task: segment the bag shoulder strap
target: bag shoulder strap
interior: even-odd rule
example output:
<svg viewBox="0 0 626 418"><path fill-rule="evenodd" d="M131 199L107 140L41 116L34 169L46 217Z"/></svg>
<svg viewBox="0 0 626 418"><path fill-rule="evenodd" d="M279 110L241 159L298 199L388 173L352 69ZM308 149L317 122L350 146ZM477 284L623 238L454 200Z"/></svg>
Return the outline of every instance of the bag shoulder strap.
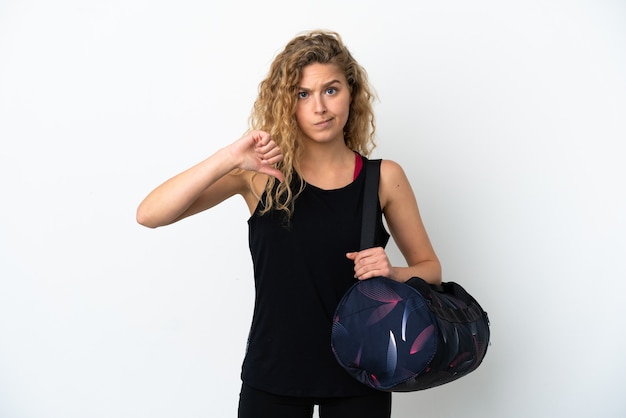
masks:
<svg viewBox="0 0 626 418"><path fill-rule="evenodd" d="M363 197L363 207L360 250L371 248L374 245L375 239L376 214L379 200L378 195L381 159L373 160L366 159L364 163L365 174L365 181Z"/></svg>

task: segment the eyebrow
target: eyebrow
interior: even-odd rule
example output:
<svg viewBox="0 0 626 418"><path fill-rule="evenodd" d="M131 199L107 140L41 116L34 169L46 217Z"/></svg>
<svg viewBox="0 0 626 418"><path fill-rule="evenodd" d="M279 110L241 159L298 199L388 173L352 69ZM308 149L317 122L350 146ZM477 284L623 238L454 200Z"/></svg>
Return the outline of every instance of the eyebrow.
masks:
<svg viewBox="0 0 626 418"><path fill-rule="evenodd" d="M342 84L342 83L339 79L335 79L333 80L328 82L324 84L323 83L323 88L327 88L336 83ZM310 91L310 89L302 86L298 87L301 91Z"/></svg>

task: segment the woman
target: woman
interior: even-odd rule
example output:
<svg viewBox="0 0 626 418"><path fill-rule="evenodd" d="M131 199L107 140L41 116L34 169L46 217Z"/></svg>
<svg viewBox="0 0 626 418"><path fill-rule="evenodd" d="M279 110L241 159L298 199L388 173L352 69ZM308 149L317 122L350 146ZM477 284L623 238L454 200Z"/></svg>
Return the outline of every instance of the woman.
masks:
<svg viewBox="0 0 626 418"><path fill-rule="evenodd" d="M401 166L389 160L382 161L379 191L380 207L375 248L359 251L363 180L362 163L374 146L373 96L364 69L355 61L337 33L315 31L295 37L275 59L266 78L261 84L250 120L252 130L236 141L162 184L149 194L138 208L137 221L148 227L163 226L208 209L236 194L242 195L250 210L249 233L256 288L255 309L242 371L239 417L312 417L313 405L318 404L321 417L390 417L391 395L364 386L348 375L334 359L330 346L330 333L333 313L341 297L355 281L384 275L400 282L416 275L431 283L441 282L441 268L421 220L414 194ZM406 266L392 266L384 250L389 235L382 224L382 213L395 241L407 262Z"/></svg>

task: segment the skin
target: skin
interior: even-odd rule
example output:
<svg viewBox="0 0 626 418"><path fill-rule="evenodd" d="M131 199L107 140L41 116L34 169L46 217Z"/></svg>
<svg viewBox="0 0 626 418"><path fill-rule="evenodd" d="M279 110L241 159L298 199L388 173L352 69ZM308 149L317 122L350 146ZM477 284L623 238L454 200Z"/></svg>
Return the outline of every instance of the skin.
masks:
<svg viewBox="0 0 626 418"><path fill-rule="evenodd" d="M167 225L210 208L237 194L242 196L253 214L269 176L284 180L282 174L272 166L283 159L281 151L267 132L252 131L194 166L164 182L149 194L137 209L137 222L151 228ZM295 118L302 134L299 138L304 148L299 170L306 182L320 188L329 190L343 187L353 181L354 165L354 153L344 143L343 130L349 115L351 98L349 88L344 75L335 65L314 63L303 69L299 89ZM392 160L382 160L379 193L380 203L391 234L407 263L405 267L393 266L382 247L347 253L346 257L354 262L355 277L361 280L382 276L403 282L416 275L431 283L441 283L441 267L422 222L414 193L402 168ZM235 169L245 170L239 175L229 174Z"/></svg>

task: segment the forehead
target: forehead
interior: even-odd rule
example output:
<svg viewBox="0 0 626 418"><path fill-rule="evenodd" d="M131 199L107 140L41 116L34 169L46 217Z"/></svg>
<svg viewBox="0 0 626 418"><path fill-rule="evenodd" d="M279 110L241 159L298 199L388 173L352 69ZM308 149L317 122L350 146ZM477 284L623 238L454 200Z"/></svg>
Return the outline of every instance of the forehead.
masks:
<svg viewBox="0 0 626 418"><path fill-rule="evenodd" d="M345 77L343 73L337 65L328 63L327 64L313 63L302 68L300 83L303 86L325 84L335 81L345 83Z"/></svg>

